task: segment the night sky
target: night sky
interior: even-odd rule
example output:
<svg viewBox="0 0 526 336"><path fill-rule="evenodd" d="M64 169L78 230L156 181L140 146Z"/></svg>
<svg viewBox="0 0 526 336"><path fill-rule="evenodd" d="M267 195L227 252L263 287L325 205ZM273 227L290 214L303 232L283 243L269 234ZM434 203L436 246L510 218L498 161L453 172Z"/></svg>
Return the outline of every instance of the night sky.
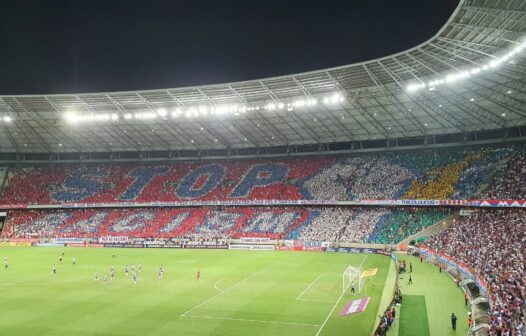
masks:
<svg viewBox="0 0 526 336"><path fill-rule="evenodd" d="M327 0L320 1L298 0L233 0L187 1L83 0L43 1L0 0L0 94L27 94L114 91L163 88L244 80L294 73L341 65L388 55L414 46L430 38L443 26L458 4L458 0Z"/></svg>

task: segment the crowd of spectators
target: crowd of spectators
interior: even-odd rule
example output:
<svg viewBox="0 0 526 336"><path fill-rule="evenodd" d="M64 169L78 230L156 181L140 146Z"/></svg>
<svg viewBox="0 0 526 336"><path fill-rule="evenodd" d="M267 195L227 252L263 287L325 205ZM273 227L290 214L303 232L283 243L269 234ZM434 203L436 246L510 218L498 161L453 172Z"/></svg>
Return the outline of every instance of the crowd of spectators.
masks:
<svg viewBox="0 0 526 336"><path fill-rule="evenodd" d="M399 164L393 163L390 159L380 156L369 156L359 156L340 160L329 167L322 170L305 180L301 186L304 195L309 198L328 200L383 199L389 199L398 198L404 188L415 175L410 170Z"/></svg>
<svg viewBox="0 0 526 336"><path fill-rule="evenodd" d="M440 221L452 213L452 209L444 208L409 208L406 207L402 208L393 209L385 220L377 225L374 231L369 237L368 242L372 242L384 244L398 244L403 240Z"/></svg>
<svg viewBox="0 0 526 336"><path fill-rule="evenodd" d="M493 294L494 298L491 335L524 335L524 325L526 310L526 212L522 210L481 210L468 217L461 217L455 224L433 237L426 240L425 244L430 247L468 265L481 278L487 283L489 291ZM522 333L518 331L522 328Z"/></svg>
<svg viewBox="0 0 526 336"><path fill-rule="evenodd" d="M480 152L478 157L475 158L467 168L463 170L455 187L456 191L451 198L456 199L464 199L472 197L479 194L481 185L498 170L499 170L499 166L502 161L508 159L513 152L510 148L502 148L491 151L487 150Z"/></svg>
<svg viewBox="0 0 526 336"><path fill-rule="evenodd" d="M519 199L523 200L526 199L526 151L523 150L510 158L505 167L502 167L502 172L497 176L495 176L494 180L490 187L484 193L482 197L492 199Z"/></svg>
<svg viewBox="0 0 526 336"><path fill-rule="evenodd" d="M322 241L346 243L393 243L398 239L403 239L417 230L433 223L441 218L430 211L423 211L412 208L393 210L384 208L327 207L196 207L194 208L131 208L52 210L22 210L10 211L2 236L6 238L49 237L82 237L95 238L103 236L125 236L141 238L155 237L166 238L187 236L196 239L221 239L247 237L267 237L273 239L292 239L304 241ZM396 230L396 239L389 235L379 235L378 232L391 232L395 226L404 228Z"/></svg>
<svg viewBox="0 0 526 336"><path fill-rule="evenodd" d="M453 161L443 166L439 166L416 179L413 180L409 188L402 198L409 199L464 199L472 197L478 193L478 189L485 180L495 171L500 160L507 158L514 151L509 148L500 148L496 149L484 149L474 152L465 152L465 156L461 157L457 157L459 161Z"/></svg>
<svg viewBox="0 0 526 336"><path fill-rule="evenodd" d="M38 237L42 238L63 237L95 238L103 236L125 236L141 238L158 237L190 237L202 239L252 237L260 236L275 239L283 239L292 235L299 227L308 223L318 214L317 210L307 208L285 207L276 208L262 207L228 207L223 209L219 208L136 208L53 210L22 210L10 211L2 234L3 238L27 238Z"/></svg>
<svg viewBox="0 0 526 336"><path fill-rule="evenodd" d="M398 155L394 153L358 155L343 157L276 159L239 161L221 160L210 162L183 162L160 164L108 164L74 165L10 168L0 199L0 204L47 204L82 203L149 202L261 200L299 200L303 199L332 200L395 199L440 199L472 197L483 180L492 173L499 160L511 152L508 148L499 149L434 151L417 151ZM510 165L507 180L511 181L519 176L524 156L516 156ZM515 186L510 193L522 191L519 186Z"/></svg>

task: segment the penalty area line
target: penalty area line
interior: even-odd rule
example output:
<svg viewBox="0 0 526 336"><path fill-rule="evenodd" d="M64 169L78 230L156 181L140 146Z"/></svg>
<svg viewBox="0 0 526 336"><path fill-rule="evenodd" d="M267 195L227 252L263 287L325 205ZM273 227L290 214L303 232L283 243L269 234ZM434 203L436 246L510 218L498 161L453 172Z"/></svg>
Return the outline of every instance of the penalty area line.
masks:
<svg viewBox="0 0 526 336"><path fill-rule="evenodd" d="M301 298L304 294L306 292L317 282L322 275L321 273L316 279L312 282L297 296L296 300L301 300Z"/></svg>
<svg viewBox="0 0 526 336"><path fill-rule="evenodd" d="M187 315L183 317L190 318L215 319L220 320L238 321L247 322L261 323L274 324L290 325L301 326L316 327L320 327L320 325L319 324L297 323L293 322L273 321L266 320L244 319L239 318L219 317L212 316L194 315Z"/></svg>
<svg viewBox="0 0 526 336"><path fill-rule="evenodd" d="M324 321L320 327L318 331L315 336L319 336L324 327L333 313L336 308L343 297L345 293L345 291L342 291L342 293L336 302ZM367 260L368 255L367 254L360 265L360 267L364 265L366 258Z"/></svg>
<svg viewBox="0 0 526 336"><path fill-rule="evenodd" d="M335 303L335 301L333 300L328 300L312 299L297 299L297 301L301 301L314 302L322 302L331 303Z"/></svg>
<svg viewBox="0 0 526 336"><path fill-rule="evenodd" d="M217 285L221 280L222 279L218 280L214 283L214 288L220 292L221 293L224 291L220 289L220 287L219 289Z"/></svg>
<svg viewBox="0 0 526 336"><path fill-rule="evenodd" d="M269 265L252 274L236 283L226 289L215 295L211 297L194 307L185 312L179 316L184 317L189 313L206 304L207 303L220 296L241 284L246 281L252 278L258 274L262 272L271 266L273 263Z"/></svg>

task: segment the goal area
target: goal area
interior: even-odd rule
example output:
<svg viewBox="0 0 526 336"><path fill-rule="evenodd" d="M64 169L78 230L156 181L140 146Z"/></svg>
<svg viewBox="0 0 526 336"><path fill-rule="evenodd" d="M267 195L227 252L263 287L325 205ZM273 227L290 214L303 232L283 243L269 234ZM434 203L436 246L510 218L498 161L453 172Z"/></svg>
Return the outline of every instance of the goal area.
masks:
<svg viewBox="0 0 526 336"><path fill-rule="evenodd" d="M358 267L348 266L345 270L342 275L342 294L357 294L361 292L364 286L364 280L362 276L363 271L362 267Z"/></svg>

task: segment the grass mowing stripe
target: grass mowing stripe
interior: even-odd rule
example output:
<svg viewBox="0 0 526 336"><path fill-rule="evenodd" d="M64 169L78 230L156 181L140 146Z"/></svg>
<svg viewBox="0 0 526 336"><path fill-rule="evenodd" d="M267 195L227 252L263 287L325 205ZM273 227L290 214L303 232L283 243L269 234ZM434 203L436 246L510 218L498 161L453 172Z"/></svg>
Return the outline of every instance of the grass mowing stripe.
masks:
<svg viewBox="0 0 526 336"><path fill-rule="evenodd" d="M271 265L267 265L267 266L254 273L234 284L226 289L204 301L198 305L194 307L179 316L184 317L189 313L193 311L211 301L217 297L220 296L234 288L246 281L252 278L258 274L262 272L271 266L272 264Z"/></svg>
<svg viewBox="0 0 526 336"><path fill-rule="evenodd" d="M361 254L312 253L253 251L231 251L158 249L120 249L117 258L112 258L112 251L107 249L65 248L66 260L76 256L77 265L74 269L70 262L58 266L57 276L51 275L51 265L55 262L62 249L52 247L46 248L0 247L0 256L10 256L10 270L0 270L0 331L1 336L66 336L73 335L94 336L143 335L162 336L184 334L188 336L244 336L248 335L269 336L285 334L289 336L314 336L341 293L341 272L349 265L359 265L366 256ZM377 288L367 289L372 298L369 309L359 315L339 318L334 310L320 335L343 336L351 331L356 335L368 335L374 321L390 258L378 255L369 255L363 266L383 270L375 280ZM267 266L272 266L189 313L183 318L179 318L180 314L225 290ZM124 273L125 265L140 263L143 267L136 286ZM101 282L94 282L94 274L107 272L112 264L116 270L116 279L106 286ZM331 303L302 301L295 298L320 274L324 274L299 299L333 299ZM164 279L158 279L157 272L160 263L165 267ZM348 292L340 301L338 309L348 297L352 299ZM201 279L197 281L195 274L201 269Z"/></svg>
<svg viewBox="0 0 526 336"><path fill-rule="evenodd" d="M235 321L254 322L259 323L280 324L289 325L300 326L319 327L320 325L319 324L297 323L293 322L275 321L262 320L248 319L235 318L223 317L210 316L198 315L187 315L184 317L193 318L211 319L224 320Z"/></svg>
<svg viewBox="0 0 526 336"><path fill-rule="evenodd" d="M322 275L321 273L316 279L312 282L297 296L296 300L300 300L301 296L303 296L305 293L306 292L315 284Z"/></svg>
<svg viewBox="0 0 526 336"><path fill-rule="evenodd" d="M403 302L401 306L399 332L399 336L430 336L427 313L425 296L421 295L403 295Z"/></svg>

